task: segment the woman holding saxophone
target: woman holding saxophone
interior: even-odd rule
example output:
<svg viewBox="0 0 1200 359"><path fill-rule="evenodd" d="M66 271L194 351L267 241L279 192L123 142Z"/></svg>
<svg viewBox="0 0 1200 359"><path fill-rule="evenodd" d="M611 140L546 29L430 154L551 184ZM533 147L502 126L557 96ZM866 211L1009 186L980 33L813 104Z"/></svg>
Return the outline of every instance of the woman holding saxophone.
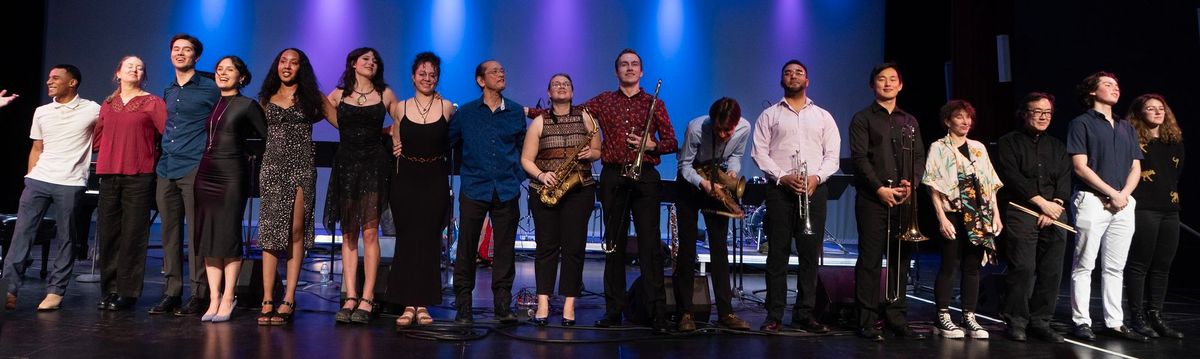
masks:
<svg viewBox="0 0 1200 359"><path fill-rule="evenodd" d="M528 127L521 155L521 165L531 178L528 207L533 214L537 247L535 253L535 273L538 304L536 312L531 321L538 326L546 326L549 313L549 298L553 290L561 256L562 274L559 280L559 294L565 296L562 319L562 326L573 326L575 322L574 302L582 290L582 273L588 220L594 207L596 186L591 173L591 162L600 158L601 141L597 133L599 129L597 122L583 107L572 106L573 84L569 75L562 73L552 76L547 91L552 103L550 110L534 119Z"/></svg>

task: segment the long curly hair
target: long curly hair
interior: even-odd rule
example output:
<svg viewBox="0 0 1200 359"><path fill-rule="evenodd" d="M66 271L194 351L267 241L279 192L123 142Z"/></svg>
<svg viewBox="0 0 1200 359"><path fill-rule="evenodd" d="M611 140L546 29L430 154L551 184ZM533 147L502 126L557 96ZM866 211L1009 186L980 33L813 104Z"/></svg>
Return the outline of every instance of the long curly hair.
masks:
<svg viewBox="0 0 1200 359"><path fill-rule="evenodd" d="M323 112L325 99L320 90L314 71L307 55L301 50L294 48L287 48L278 53L267 72L258 95L259 102L264 105L270 103L270 98L279 90L283 83L278 73L278 66L283 54L289 51L297 52L299 59L299 67L293 81L297 87L294 101L306 118L315 121L325 117Z"/></svg>
<svg viewBox="0 0 1200 359"><path fill-rule="evenodd" d="M367 53L371 53L375 56L376 64L376 71L374 75L370 80L374 89L382 95L387 86L384 77L384 62L379 53L375 49L368 47L363 47L352 50L347 56L345 67L337 87L343 90L342 97L344 98L349 96L356 90L357 80L354 64L356 63L358 58Z"/></svg>
<svg viewBox="0 0 1200 359"><path fill-rule="evenodd" d="M1177 122L1176 118L1163 96L1155 93L1149 93L1137 97L1132 103L1127 113L1127 118L1137 130L1138 134L1139 143L1148 143L1155 140L1150 133L1150 126L1147 118L1142 114L1142 110L1146 105L1149 100L1158 100L1163 106L1165 110L1164 121L1159 127L1159 135L1158 140L1167 143L1173 144L1182 142L1182 134Z"/></svg>

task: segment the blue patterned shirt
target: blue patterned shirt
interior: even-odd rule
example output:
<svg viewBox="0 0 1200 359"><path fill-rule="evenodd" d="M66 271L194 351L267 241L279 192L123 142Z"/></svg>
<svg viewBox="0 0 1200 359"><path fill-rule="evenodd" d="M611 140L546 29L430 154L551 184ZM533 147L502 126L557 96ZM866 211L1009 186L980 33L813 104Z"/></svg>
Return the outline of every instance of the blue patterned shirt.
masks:
<svg viewBox="0 0 1200 359"><path fill-rule="evenodd" d="M481 98L459 108L449 126L449 144L452 148L461 142L463 149L460 181L462 196L477 201L491 201L495 192L500 201L508 201L518 196L521 190L520 185L526 176L520 165L520 154L526 131L526 123L523 106L507 98L503 98L502 105L493 112Z"/></svg>

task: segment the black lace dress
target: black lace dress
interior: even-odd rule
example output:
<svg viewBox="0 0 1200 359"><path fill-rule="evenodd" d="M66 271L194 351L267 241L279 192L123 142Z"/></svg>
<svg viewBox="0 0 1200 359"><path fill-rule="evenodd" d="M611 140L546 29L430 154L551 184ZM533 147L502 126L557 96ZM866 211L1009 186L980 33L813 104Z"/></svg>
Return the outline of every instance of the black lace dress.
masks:
<svg viewBox="0 0 1200 359"><path fill-rule="evenodd" d="M324 214L325 228L331 230L340 223L343 233L357 233L365 228L378 228L380 216L386 206L387 192L392 160L390 140L382 131L386 108L382 102L371 106L353 106L341 101L337 107L340 141L329 183Z"/></svg>

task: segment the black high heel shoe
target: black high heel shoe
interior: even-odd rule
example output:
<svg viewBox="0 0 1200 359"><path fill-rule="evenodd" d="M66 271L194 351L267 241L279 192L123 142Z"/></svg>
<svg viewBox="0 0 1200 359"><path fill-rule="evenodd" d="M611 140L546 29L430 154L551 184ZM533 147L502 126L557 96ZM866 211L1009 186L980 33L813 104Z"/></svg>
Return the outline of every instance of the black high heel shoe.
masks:
<svg viewBox="0 0 1200 359"><path fill-rule="evenodd" d="M271 310L265 311L266 312L260 311L259 315L257 319L257 324L265 326L267 325L271 325L272 319L275 315L274 301L263 301L262 304L263 308L266 308L267 306L271 306Z"/></svg>
<svg viewBox="0 0 1200 359"><path fill-rule="evenodd" d="M359 302L359 298L350 297L345 299L342 303L342 307L335 315L335 321L341 323L352 323L352 315L357 307ZM354 301L355 305L349 308L345 307L345 303L349 302Z"/></svg>
<svg viewBox="0 0 1200 359"><path fill-rule="evenodd" d="M564 317L561 320L561 326L568 327L572 327L576 325L576 321L573 319L568 319Z"/></svg>
<svg viewBox="0 0 1200 359"><path fill-rule="evenodd" d="M538 327L543 327L548 325L548 319L547 317L539 318L534 317L530 317L529 320L530 323Z"/></svg>
<svg viewBox="0 0 1200 359"><path fill-rule="evenodd" d="M375 302L370 299L362 298L359 302L364 303L371 305L371 311L360 309L354 309L350 317L350 321L354 323L361 324L369 324L371 320L374 316Z"/></svg>
<svg viewBox="0 0 1200 359"><path fill-rule="evenodd" d="M292 322L295 309L294 303L286 301L281 301L276 309L275 313L271 320L271 324L276 326L291 324ZM277 310L285 306L291 308L291 311L285 313Z"/></svg>

